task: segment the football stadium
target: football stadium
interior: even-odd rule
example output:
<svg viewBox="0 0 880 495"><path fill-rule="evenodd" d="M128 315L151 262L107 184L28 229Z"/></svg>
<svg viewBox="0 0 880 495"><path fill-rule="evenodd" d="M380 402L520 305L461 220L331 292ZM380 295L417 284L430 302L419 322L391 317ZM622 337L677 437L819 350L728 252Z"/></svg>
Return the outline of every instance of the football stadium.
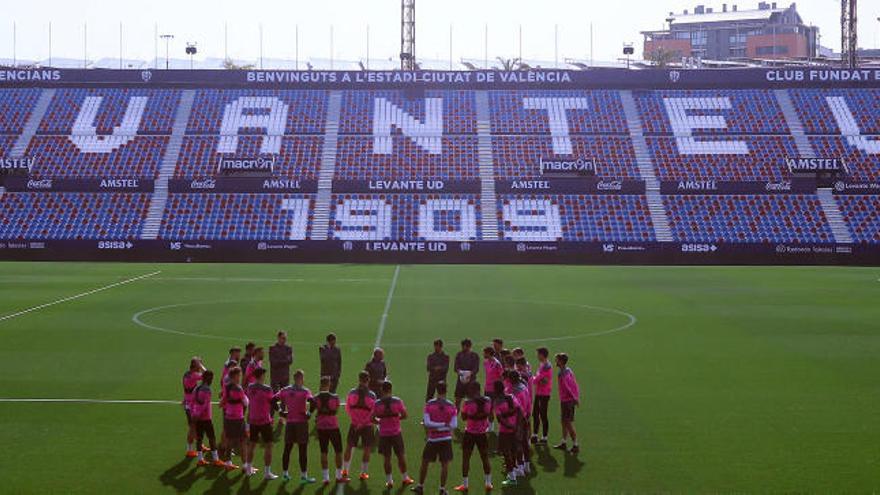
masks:
<svg viewBox="0 0 880 495"><path fill-rule="evenodd" d="M822 55L816 28L799 18L794 5L670 13L668 30L646 32L644 61L627 45L617 65L500 63L479 68L466 61L444 70L415 58L414 0L401 1L401 51L395 67L353 68L171 68L167 59L131 68L0 62L0 441L0 493L289 493L304 494L453 493L567 494L606 493L874 493L880 490L880 388L880 64L853 51L855 0L843 0L843 54ZM664 50L680 49L687 29L737 29L751 25L740 58L690 46L706 37L686 35L689 52L661 60Z"/></svg>

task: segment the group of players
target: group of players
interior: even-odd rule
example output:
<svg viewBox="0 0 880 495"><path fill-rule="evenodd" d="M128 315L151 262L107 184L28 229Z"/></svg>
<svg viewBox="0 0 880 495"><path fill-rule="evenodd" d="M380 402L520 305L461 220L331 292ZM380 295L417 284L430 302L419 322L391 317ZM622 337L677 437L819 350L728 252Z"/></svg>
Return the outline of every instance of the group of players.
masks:
<svg viewBox="0 0 880 495"><path fill-rule="evenodd" d="M293 354L285 332L278 332L278 341L269 348L270 379L267 385L264 349L248 342L244 350L233 346L222 370L219 405L223 413L223 429L218 443L213 424L213 371L206 369L201 359L193 356L183 378L184 404L187 420L187 457L197 457L199 466L213 465L229 470L240 469L231 461L235 452L240 453L244 475L250 477L259 471L253 466L257 447L263 447L264 480L279 478L271 471L273 444L273 417L276 410L285 425L282 465L284 481L290 480L289 465L294 444L298 449L301 484L316 483L308 474L309 419L314 416L321 456L322 483L330 484L329 451L333 447L336 483L348 483L354 448L362 448L360 480L369 480L368 467L378 429L378 452L384 457L385 488L393 488L392 455L396 458L403 484L422 494L430 463L440 461L440 493L445 495L449 464L453 459L452 436L461 436L463 482L454 490L468 492L470 459L475 449L479 453L485 478L484 489L493 490L488 435L497 429L497 452L503 456L506 476L501 485L510 486L530 473L531 444L546 445L549 426L547 411L553 386L553 368L547 348L537 348L538 367L534 374L521 348L506 350L502 339L494 339L492 345L484 348L482 358L472 350L471 339L464 339L453 363L457 377L452 402L447 397L447 377L450 363L441 340L434 341L434 352L427 357L428 388L421 421L427 435L417 482L408 474L401 424L409 415L403 400L393 395L382 348L377 348L358 376L358 385L347 394L344 404L336 393L343 361L334 333L327 336L327 344L319 349L321 364L320 389L316 395L304 386L305 374L301 369L293 371L293 384L289 384ZM564 353L555 354L558 395L561 404L562 442L553 447L575 454L579 451L573 416L579 403L579 388ZM344 452L338 418L341 407L351 420ZM485 391L477 380L481 367L485 374ZM465 424L463 433L459 433L459 416ZM206 436L209 446L201 444Z"/></svg>

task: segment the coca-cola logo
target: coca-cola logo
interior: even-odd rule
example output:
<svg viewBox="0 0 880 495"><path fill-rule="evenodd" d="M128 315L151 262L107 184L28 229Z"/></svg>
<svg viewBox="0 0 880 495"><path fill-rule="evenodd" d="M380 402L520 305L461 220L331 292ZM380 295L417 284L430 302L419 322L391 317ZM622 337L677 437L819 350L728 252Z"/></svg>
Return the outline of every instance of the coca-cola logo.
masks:
<svg viewBox="0 0 880 495"><path fill-rule="evenodd" d="M212 190L216 188L216 181L213 179L203 179L199 180L193 180L190 184L190 189L196 190L197 189L201 190L210 189Z"/></svg>
<svg viewBox="0 0 880 495"><path fill-rule="evenodd" d="M603 181L605 180L597 182L597 190L601 190L618 191L622 190L623 186L622 181Z"/></svg>
<svg viewBox="0 0 880 495"><path fill-rule="evenodd" d="M789 181L780 181L778 182L768 182L765 186L765 191L780 191L787 192L792 190L792 183Z"/></svg>
<svg viewBox="0 0 880 495"><path fill-rule="evenodd" d="M53 185L53 181L50 179L42 179L38 180L27 180L27 189L46 190L52 189Z"/></svg>

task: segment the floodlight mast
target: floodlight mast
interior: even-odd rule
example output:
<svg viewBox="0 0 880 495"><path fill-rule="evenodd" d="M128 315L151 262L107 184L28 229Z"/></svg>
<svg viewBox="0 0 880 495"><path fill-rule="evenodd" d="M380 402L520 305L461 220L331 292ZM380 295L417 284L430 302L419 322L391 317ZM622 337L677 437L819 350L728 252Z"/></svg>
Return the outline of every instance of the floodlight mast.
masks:
<svg viewBox="0 0 880 495"><path fill-rule="evenodd" d="M415 24L415 0L401 0L401 50L400 54L401 66L401 70L408 71L416 70L415 47L416 43Z"/></svg>
<svg viewBox="0 0 880 495"><path fill-rule="evenodd" d="M857 24L857 0L841 0L841 62L845 68L855 69L858 65L857 54L858 43Z"/></svg>

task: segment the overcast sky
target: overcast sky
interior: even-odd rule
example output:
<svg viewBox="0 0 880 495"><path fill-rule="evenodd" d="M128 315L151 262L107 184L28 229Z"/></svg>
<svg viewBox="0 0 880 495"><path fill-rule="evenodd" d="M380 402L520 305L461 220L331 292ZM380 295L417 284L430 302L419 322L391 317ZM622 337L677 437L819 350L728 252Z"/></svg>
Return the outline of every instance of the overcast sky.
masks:
<svg viewBox="0 0 880 495"><path fill-rule="evenodd" d="M334 26L334 59L356 60L366 58L367 25L370 24L370 58L398 57L400 0L145 0L3 0L3 15L0 21L0 59L13 57L13 22L17 23L17 58L41 61L49 56L48 23L52 22L52 57L83 59L83 23L87 23L88 59L119 57L119 24L123 26L123 58L148 60L154 58L154 23L158 23L160 32L176 35L171 47L172 57L182 58L186 40L197 42L201 56L224 57L224 23L228 23L228 49L230 58L255 60L259 53L259 25L263 24L264 58L295 58L295 25L299 25L299 58L330 58L330 25ZM483 58L484 25L488 23L488 44L490 56L518 56L518 28L522 25L524 59L554 60L554 25L559 28L559 58L590 58L590 23L593 27L594 56L597 61L617 59L624 41L635 42L641 52L640 30L661 29L668 12L694 8L699 1L665 0L417 0L417 58L449 59L449 31L452 24L452 58ZM805 21L820 26L823 45L839 50L839 0L802 0L797 6ZM878 47L880 0L860 1L860 47ZM755 8L759 0L737 3L740 9ZM721 2L705 4L720 10ZM164 58L164 44L159 53Z"/></svg>

